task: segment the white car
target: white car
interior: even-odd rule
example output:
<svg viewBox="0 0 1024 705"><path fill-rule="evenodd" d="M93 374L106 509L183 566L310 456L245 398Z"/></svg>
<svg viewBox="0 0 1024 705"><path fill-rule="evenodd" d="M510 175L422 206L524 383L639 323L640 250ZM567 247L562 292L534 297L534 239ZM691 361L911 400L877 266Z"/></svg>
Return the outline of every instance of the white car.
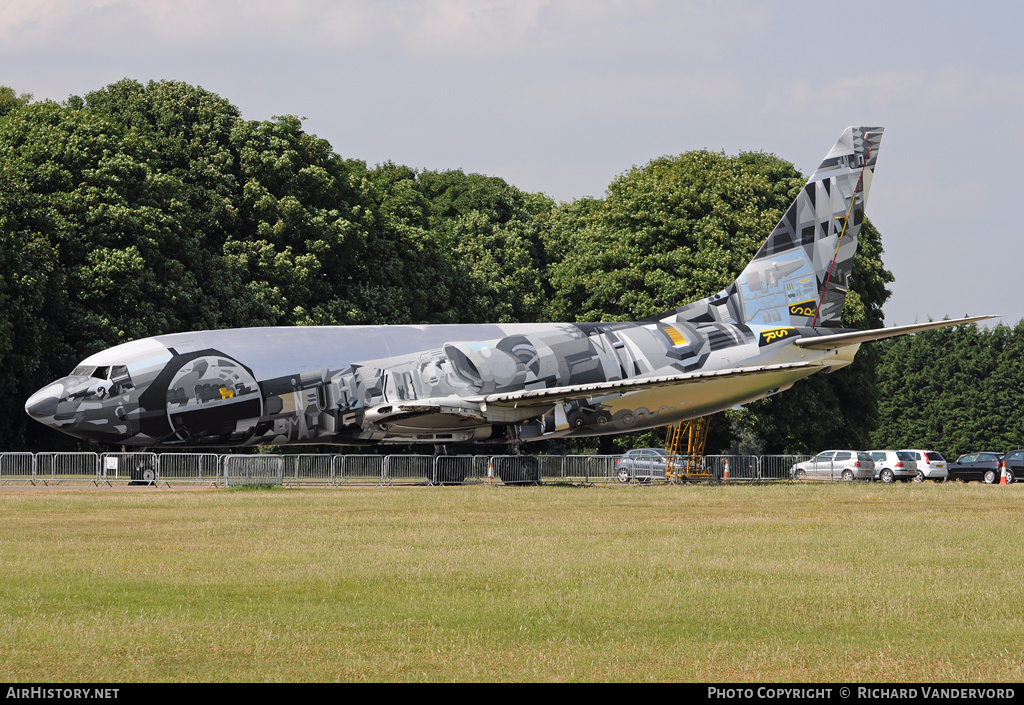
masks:
<svg viewBox="0 0 1024 705"><path fill-rule="evenodd" d="M914 456L908 451L878 450L867 451L874 461L875 465L874 479L886 483L891 483L897 480L907 482L915 478L917 474L918 466Z"/></svg>
<svg viewBox="0 0 1024 705"><path fill-rule="evenodd" d="M810 460L794 464L790 472L792 478L797 480L810 479L828 479L849 481L856 480L871 480L874 475L874 463L871 457L864 452L852 450L829 450L819 454Z"/></svg>
<svg viewBox="0 0 1024 705"><path fill-rule="evenodd" d="M918 468L917 474L914 478L914 482L921 482L926 479L944 483L948 476L947 462L941 453L931 450L906 450L915 458Z"/></svg>

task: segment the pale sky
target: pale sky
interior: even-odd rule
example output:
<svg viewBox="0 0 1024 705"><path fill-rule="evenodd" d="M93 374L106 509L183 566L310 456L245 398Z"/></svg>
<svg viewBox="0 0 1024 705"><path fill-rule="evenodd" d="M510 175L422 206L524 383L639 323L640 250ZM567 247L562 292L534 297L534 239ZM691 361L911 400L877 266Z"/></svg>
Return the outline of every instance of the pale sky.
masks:
<svg viewBox="0 0 1024 705"><path fill-rule="evenodd" d="M648 0L248 0L0 0L0 83L40 99L66 100L122 79L180 80L212 90L237 105L248 120L292 113L304 118L305 130L328 140L340 155L374 164L388 160L418 168L456 169L502 177L523 190L544 192L560 201L602 195L614 176L657 157L697 149L772 152L810 174L848 124L885 126L867 213L883 235L885 264L897 277L885 309L887 325L989 312L1011 326L1024 317L1024 297L1017 295L1015 273L1024 262L1024 246L1011 218L1022 198L1015 165L1024 162L1024 56L1020 43L1024 4L1007 2L795 2Z"/></svg>

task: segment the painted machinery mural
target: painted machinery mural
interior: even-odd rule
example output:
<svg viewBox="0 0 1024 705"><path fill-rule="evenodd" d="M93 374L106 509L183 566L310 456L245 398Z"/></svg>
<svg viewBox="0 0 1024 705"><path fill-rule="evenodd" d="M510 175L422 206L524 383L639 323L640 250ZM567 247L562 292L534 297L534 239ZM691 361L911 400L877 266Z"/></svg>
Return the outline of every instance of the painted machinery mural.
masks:
<svg viewBox="0 0 1024 705"><path fill-rule="evenodd" d="M640 430L705 415L776 393L813 373L849 365L861 343L985 317L866 331L837 330L883 129L851 126L842 135L742 274L724 291L653 318L637 322L258 328L168 334L122 344L87 358L70 375L43 388L28 400L25 410L37 420L78 437L135 447L309 444L436 443L494 440L523 441Z"/></svg>

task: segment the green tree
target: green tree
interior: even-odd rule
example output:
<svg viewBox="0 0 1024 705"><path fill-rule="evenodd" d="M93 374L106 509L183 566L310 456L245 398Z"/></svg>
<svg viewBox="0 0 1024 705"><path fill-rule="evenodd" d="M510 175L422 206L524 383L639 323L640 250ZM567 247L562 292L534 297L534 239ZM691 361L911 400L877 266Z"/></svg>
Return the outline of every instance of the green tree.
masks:
<svg viewBox="0 0 1024 705"><path fill-rule="evenodd" d="M980 328L974 324L924 332L885 344L881 352L878 374L880 391L879 424L872 437L877 445L895 448L929 448L938 450L951 459L969 451L986 450L1004 451L1021 446L1024 435L1024 375L1019 362L1024 351L1024 323L1019 322L1014 328L1000 325L990 329Z"/></svg>
<svg viewBox="0 0 1024 705"><path fill-rule="evenodd" d="M543 253L539 232L555 204L541 194L526 194L500 179L454 170L441 172L417 171L389 163L380 166L371 173L375 210L378 215L378 241L400 255L400 262L408 262L403 273L404 295L409 300L408 308L418 314L414 320L422 322L451 323L537 321L543 316L546 299Z"/></svg>
<svg viewBox="0 0 1024 705"><path fill-rule="evenodd" d="M22 108L30 103L32 98L31 94L23 94L19 95L11 88L7 86L0 86L0 117Z"/></svg>
<svg viewBox="0 0 1024 705"><path fill-rule="evenodd" d="M34 325L44 329L47 349L31 379L37 388L47 378L66 374L75 359L120 342L176 328L191 320L190 311L201 292L190 262L181 260L187 248L187 224L174 216L174 197L180 185L149 168L146 142L94 112L41 101L9 113L0 120L0 194L0 219L6 254L15 271L7 271L8 286L14 285L25 307L4 312L14 329ZM32 336L18 335L19 350L32 341ZM14 413L19 420L25 417L19 408Z"/></svg>
<svg viewBox="0 0 1024 705"><path fill-rule="evenodd" d="M424 172L419 175L419 182L429 205L429 221L432 238L438 247L447 253L459 282L457 304L460 322L528 322L543 318L547 297L545 289L544 250L540 242L540 232L555 203L541 194L528 194L510 185L502 179L456 171Z"/></svg>
<svg viewBox="0 0 1024 705"><path fill-rule="evenodd" d="M719 291L729 285L755 253L805 181L791 164L768 154L746 153L735 157L699 150L671 158L662 156L641 169L635 167L612 182L603 201L588 199L568 205L568 214L555 216L547 246L552 249L550 274L555 293L550 310L551 319L588 321L605 320L638 320Z"/></svg>

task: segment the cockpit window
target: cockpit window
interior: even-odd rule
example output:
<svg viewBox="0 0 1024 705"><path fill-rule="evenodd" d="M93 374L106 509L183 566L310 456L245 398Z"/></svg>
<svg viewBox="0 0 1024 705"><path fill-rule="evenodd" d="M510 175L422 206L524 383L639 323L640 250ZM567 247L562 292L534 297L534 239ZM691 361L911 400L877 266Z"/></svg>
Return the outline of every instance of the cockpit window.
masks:
<svg viewBox="0 0 1024 705"><path fill-rule="evenodd" d="M119 365L110 367L109 380L122 392L133 388L133 384L126 365Z"/></svg>
<svg viewBox="0 0 1024 705"><path fill-rule="evenodd" d="M107 379L108 375L109 367L98 367L92 372L91 377L99 379Z"/></svg>
<svg viewBox="0 0 1024 705"><path fill-rule="evenodd" d="M96 367L90 366L86 366L80 365L73 370L71 374L77 376L92 376L92 375Z"/></svg>

